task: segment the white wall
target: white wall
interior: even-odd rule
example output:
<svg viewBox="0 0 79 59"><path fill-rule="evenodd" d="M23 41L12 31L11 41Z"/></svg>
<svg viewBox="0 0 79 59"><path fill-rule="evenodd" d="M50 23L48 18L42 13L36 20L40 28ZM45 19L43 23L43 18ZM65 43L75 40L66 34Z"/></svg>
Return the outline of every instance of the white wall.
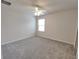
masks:
<svg viewBox="0 0 79 59"><path fill-rule="evenodd" d="M76 37L77 23L77 11L75 10L65 10L67 11L62 11L55 13L50 14L44 17L46 20L45 28L45 32L41 32L37 31L37 35L43 37L48 38L59 41L64 42L71 44L73 44L74 46ZM39 16L38 20L40 18Z"/></svg>
<svg viewBox="0 0 79 59"><path fill-rule="evenodd" d="M33 36L34 36L35 32L35 19L33 15L30 11L26 9L25 11L23 10L17 9L19 8L15 9L13 8L15 7L9 6L2 4L1 9L1 38L2 44L5 44L6 43L15 41L27 38Z"/></svg>

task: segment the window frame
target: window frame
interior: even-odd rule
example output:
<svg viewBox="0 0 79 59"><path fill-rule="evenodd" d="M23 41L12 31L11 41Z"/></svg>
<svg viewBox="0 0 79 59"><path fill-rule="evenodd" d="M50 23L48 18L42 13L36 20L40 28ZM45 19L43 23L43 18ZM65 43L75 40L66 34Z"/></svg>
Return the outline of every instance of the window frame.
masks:
<svg viewBox="0 0 79 59"><path fill-rule="evenodd" d="M38 20L38 26L37 30L40 32L45 32L45 18L41 18L39 19ZM39 23L43 21L43 24ZM44 27L41 29L39 28Z"/></svg>

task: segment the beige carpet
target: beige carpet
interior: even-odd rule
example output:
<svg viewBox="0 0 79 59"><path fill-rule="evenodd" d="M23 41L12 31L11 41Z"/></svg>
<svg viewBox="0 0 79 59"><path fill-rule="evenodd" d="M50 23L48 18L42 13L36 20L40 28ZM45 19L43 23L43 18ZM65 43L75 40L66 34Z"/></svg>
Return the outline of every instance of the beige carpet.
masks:
<svg viewBox="0 0 79 59"><path fill-rule="evenodd" d="M75 59L74 53L74 49L73 49L72 45L70 45L63 43L58 42L53 40L41 38L39 37L33 37L31 38L22 40L12 43L6 45L2 45L3 59Z"/></svg>

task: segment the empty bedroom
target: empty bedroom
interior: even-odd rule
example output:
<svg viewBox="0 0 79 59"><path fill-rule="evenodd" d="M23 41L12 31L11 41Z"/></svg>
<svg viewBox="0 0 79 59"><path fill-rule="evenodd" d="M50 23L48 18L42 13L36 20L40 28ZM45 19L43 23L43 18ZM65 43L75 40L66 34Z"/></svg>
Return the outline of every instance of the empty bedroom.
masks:
<svg viewBox="0 0 79 59"><path fill-rule="evenodd" d="M78 4L77 6L78 2L77 0L1 0L1 59L77 59L77 47L78 41L77 43L78 37Z"/></svg>

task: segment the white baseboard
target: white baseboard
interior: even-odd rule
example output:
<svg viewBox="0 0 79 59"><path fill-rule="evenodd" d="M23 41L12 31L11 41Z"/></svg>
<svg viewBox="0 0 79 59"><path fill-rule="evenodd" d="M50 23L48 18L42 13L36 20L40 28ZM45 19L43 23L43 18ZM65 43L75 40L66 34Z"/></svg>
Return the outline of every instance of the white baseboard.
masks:
<svg viewBox="0 0 79 59"><path fill-rule="evenodd" d="M65 41L59 40L53 37L41 35L38 35L38 37L46 38L47 39L54 40L60 42L67 44L74 46L73 44Z"/></svg>
<svg viewBox="0 0 79 59"><path fill-rule="evenodd" d="M2 43L0 44L3 45L15 42L21 40L30 38L36 36L33 34L29 34L31 35L28 35L25 37L20 38L20 39L9 41Z"/></svg>

